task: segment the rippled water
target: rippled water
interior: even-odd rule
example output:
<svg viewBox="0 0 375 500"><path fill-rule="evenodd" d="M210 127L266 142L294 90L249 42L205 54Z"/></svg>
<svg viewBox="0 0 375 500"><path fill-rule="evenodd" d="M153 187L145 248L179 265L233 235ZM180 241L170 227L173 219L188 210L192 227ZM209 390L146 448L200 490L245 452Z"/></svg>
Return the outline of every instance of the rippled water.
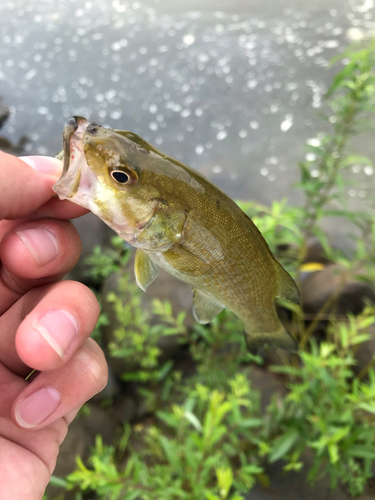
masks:
<svg viewBox="0 0 375 500"><path fill-rule="evenodd" d="M8 138L15 139L22 134L30 135L29 152L54 155L61 147L61 134L64 121L71 115L82 115L107 126L135 131L167 153L200 170L233 196L254 198L264 203L291 193L290 186L296 178L297 160L305 158L304 142L319 141L318 133L323 125L318 118L323 96L335 70L328 69L328 61L352 41L375 31L374 0L350 0L317 2L314 8L294 7L285 0L272 1L273 9L263 9L261 1L252 2L251 7L242 2L231 1L231 12L207 7L211 2L195 2L193 11L175 2L173 8L165 1L147 3L115 0L67 1L32 0L0 2L0 25L2 36L0 48L0 93L6 105L11 105L12 116L4 130ZM356 175L363 179L372 179L373 171L370 166L359 166ZM361 189L349 195L365 197L369 183L363 180ZM375 155L375 151L369 146L369 153Z"/></svg>

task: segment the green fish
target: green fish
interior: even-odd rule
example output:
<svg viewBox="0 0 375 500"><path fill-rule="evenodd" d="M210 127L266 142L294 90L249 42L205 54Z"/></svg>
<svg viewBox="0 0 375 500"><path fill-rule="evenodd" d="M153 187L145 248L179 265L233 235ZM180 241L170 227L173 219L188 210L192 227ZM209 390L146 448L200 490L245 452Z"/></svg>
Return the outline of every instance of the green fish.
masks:
<svg viewBox="0 0 375 500"><path fill-rule="evenodd" d="M160 268L192 286L194 316L199 323L207 324L227 306L244 322L246 343L250 351L265 345L292 351L297 349L296 343L280 321L275 306L275 299L280 298L299 303L299 293L294 281L274 257L262 235L249 217L225 193L197 171L162 153L133 132L108 129L80 117L72 117L65 125L63 137L64 148L60 158L64 160L63 174L53 189L61 199L67 199L92 211L126 241L137 249L135 260L135 279L144 292L157 276Z"/></svg>

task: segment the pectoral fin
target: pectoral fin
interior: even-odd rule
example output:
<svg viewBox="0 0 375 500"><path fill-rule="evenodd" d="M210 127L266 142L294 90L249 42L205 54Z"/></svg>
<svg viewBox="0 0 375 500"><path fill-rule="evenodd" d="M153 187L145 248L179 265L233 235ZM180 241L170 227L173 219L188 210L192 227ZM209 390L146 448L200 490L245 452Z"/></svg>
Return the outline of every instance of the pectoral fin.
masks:
<svg viewBox="0 0 375 500"><path fill-rule="evenodd" d="M135 273L135 278L138 285L145 292L147 288L155 279L159 273L159 269L157 265L152 262L148 255L143 251L137 248L135 259L134 271Z"/></svg>
<svg viewBox="0 0 375 500"><path fill-rule="evenodd" d="M196 289L193 289L193 313L196 321L202 324L207 324L223 310L224 306L219 303L200 290Z"/></svg>

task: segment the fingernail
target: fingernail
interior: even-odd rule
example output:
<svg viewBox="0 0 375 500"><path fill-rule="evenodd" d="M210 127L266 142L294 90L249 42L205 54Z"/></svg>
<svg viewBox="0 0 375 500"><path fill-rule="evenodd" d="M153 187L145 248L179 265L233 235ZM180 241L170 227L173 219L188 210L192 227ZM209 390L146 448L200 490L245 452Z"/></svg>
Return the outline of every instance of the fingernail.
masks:
<svg viewBox="0 0 375 500"><path fill-rule="evenodd" d="M49 312L39 320L32 320L32 328L37 331L56 353L62 358L78 333L78 325L74 317L69 312L61 310L54 310Z"/></svg>
<svg viewBox="0 0 375 500"><path fill-rule="evenodd" d="M58 244L54 233L44 228L39 227L17 231L15 232L25 245L40 266L45 265L56 257L58 253Z"/></svg>
<svg viewBox="0 0 375 500"><path fill-rule="evenodd" d="M53 386L39 389L24 399L17 402L15 409L15 417L19 425L25 428L32 428L43 422L45 420L59 407L61 399L59 393Z"/></svg>
<svg viewBox="0 0 375 500"><path fill-rule="evenodd" d="M31 167L41 173L42 173L59 177L62 171L62 161L52 157L44 156L24 156L18 158L26 163Z"/></svg>

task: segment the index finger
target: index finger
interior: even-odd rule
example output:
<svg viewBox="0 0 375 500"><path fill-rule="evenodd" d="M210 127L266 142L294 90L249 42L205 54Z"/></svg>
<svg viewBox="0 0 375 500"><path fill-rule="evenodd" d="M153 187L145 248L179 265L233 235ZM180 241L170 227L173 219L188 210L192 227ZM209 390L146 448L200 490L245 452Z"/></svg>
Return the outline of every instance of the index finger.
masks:
<svg viewBox="0 0 375 500"><path fill-rule="evenodd" d="M44 212L42 216L46 216L62 218L72 218L82 215L88 211L70 203L62 204L52 198L56 197L52 187L60 177L62 170L62 161L52 157L34 156L19 158L0 151L0 219L18 219L36 212L42 210L44 206L50 206L48 216Z"/></svg>

